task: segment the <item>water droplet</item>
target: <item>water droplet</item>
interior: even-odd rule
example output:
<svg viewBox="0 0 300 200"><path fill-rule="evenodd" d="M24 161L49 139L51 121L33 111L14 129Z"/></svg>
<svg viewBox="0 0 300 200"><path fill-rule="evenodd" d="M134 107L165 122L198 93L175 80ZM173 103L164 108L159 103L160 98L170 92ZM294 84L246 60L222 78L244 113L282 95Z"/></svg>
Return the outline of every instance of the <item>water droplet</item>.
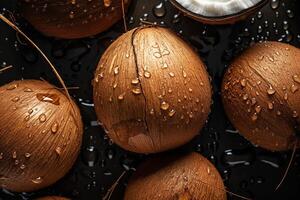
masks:
<svg viewBox="0 0 300 200"><path fill-rule="evenodd" d="M112 3L112 0L103 0L104 6L106 7L110 7Z"/></svg>
<svg viewBox="0 0 300 200"><path fill-rule="evenodd" d="M55 122L51 127L52 134L53 133L57 133L59 127L58 123Z"/></svg>
<svg viewBox="0 0 300 200"><path fill-rule="evenodd" d="M115 75L119 74L119 66L118 66L114 68L114 73Z"/></svg>
<svg viewBox="0 0 300 200"><path fill-rule="evenodd" d="M124 100L124 97L126 93L125 92L121 94L118 96L119 101L120 100Z"/></svg>
<svg viewBox="0 0 300 200"><path fill-rule="evenodd" d="M116 81L113 85L113 89L116 89L118 85L118 83Z"/></svg>
<svg viewBox="0 0 300 200"><path fill-rule="evenodd" d="M267 91L267 92L269 95L273 95L277 92L272 88L274 87L270 86Z"/></svg>
<svg viewBox="0 0 300 200"><path fill-rule="evenodd" d="M168 68L168 64L165 62L164 62L161 68L164 69Z"/></svg>
<svg viewBox="0 0 300 200"><path fill-rule="evenodd" d="M245 100L245 102L248 98L249 97L248 94L244 94L243 96L243 100Z"/></svg>
<svg viewBox="0 0 300 200"><path fill-rule="evenodd" d="M21 99L19 97L15 97L11 100L16 103L17 102Z"/></svg>
<svg viewBox="0 0 300 200"><path fill-rule="evenodd" d="M255 111L258 113L260 113L262 109L261 106L260 107L259 105L255 107Z"/></svg>
<svg viewBox="0 0 300 200"><path fill-rule="evenodd" d="M256 121L258 118L257 113L254 113L251 118L253 120L251 121Z"/></svg>
<svg viewBox="0 0 300 200"><path fill-rule="evenodd" d="M44 123L47 119L45 114L41 114L39 117L39 121L43 123L43 121Z"/></svg>
<svg viewBox="0 0 300 200"><path fill-rule="evenodd" d="M151 73L149 71L145 71L144 73L144 77L149 78L151 77Z"/></svg>
<svg viewBox="0 0 300 200"><path fill-rule="evenodd" d="M17 157L17 152L15 150L12 154L13 159L16 159Z"/></svg>
<svg viewBox="0 0 300 200"><path fill-rule="evenodd" d="M32 92L34 91L30 88L26 88L25 87L24 92Z"/></svg>
<svg viewBox="0 0 300 200"><path fill-rule="evenodd" d="M254 105L257 103L256 98L254 97L252 98L251 99L251 104Z"/></svg>
<svg viewBox="0 0 300 200"><path fill-rule="evenodd" d="M169 75L171 77L175 77L175 74L172 72L170 72Z"/></svg>
<svg viewBox="0 0 300 200"><path fill-rule="evenodd" d="M62 152L62 151L61 147L57 147L55 150L56 154L60 156Z"/></svg>
<svg viewBox="0 0 300 200"><path fill-rule="evenodd" d="M235 150L229 149L224 152L221 159L224 164L230 166L244 165L248 166L249 165L255 161L256 156L255 152L250 149L245 149Z"/></svg>
<svg viewBox="0 0 300 200"><path fill-rule="evenodd" d="M161 2L153 8L153 13L155 16L160 18L165 16L166 12L165 4L162 2Z"/></svg>
<svg viewBox="0 0 300 200"><path fill-rule="evenodd" d="M9 90L13 90L17 88L18 86L18 84L13 84L9 85L6 89Z"/></svg>
<svg viewBox="0 0 300 200"><path fill-rule="evenodd" d="M139 79L137 78L134 79L130 82L134 85L140 84L139 83Z"/></svg>
<svg viewBox="0 0 300 200"><path fill-rule="evenodd" d="M246 79L242 79L240 82L241 86L244 87L245 87L247 82Z"/></svg>
<svg viewBox="0 0 300 200"><path fill-rule="evenodd" d="M136 95L142 94L141 93L141 89L139 88L134 88L133 90L132 88L132 93Z"/></svg>
<svg viewBox="0 0 300 200"><path fill-rule="evenodd" d="M83 158L82 156L83 161L86 165L90 167L94 167L97 163L99 158L99 155L97 149L93 146L89 146L84 149L83 150L82 154Z"/></svg>
<svg viewBox="0 0 300 200"><path fill-rule="evenodd" d="M288 100L288 93L285 93L284 96L284 100Z"/></svg>
<svg viewBox="0 0 300 200"><path fill-rule="evenodd" d="M32 157L31 156L31 154L29 153L25 153L25 157L28 158Z"/></svg>
<svg viewBox="0 0 300 200"><path fill-rule="evenodd" d="M75 15L73 11L72 10L69 14L69 18L72 19L76 16Z"/></svg>
<svg viewBox="0 0 300 200"><path fill-rule="evenodd" d="M300 84L300 77L298 75L294 75L293 78L294 81Z"/></svg>
<svg viewBox="0 0 300 200"><path fill-rule="evenodd" d="M60 103L59 104L60 97L56 94L50 94L42 93L38 93L36 96L38 100L42 101L43 102L51 103L55 105L59 105Z"/></svg>
<svg viewBox="0 0 300 200"><path fill-rule="evenodd" d="M272 102L268 102L268 107L271 111L274 107L274 106Z"/></svg>
<svg viewBox="0 0 300 200"><path fill-rule="evenodd" d="M36 184L41 184L43 181L44 180L40 177L38 177L31 180L31 181Z"/></svg>
<svg viewBox="0 0 300 200"><path fill-rule="evenodd" d="M176 112L173 108L171 111L170 109L169 116L172 117L175 115Z"/></svg>
<svg viewBox="0 0 300 200"><path fill-rule="evenodd" d="M294 16L294 15L293 11L289 10L286 10L286 13L289 18L293 18Z"/></svg>
<svg viewBox="0 0 300 200"><path fill-rule="evenodd" d="M299 88L297 88L299 87L293 84L291 87L291 88L292 93L296 93L294 92L298 91Z"/></svg>
<svg viewBox="0 0 300 200"><path fill-rule="evenodd" d="M150 110L150 114L153 115L155 114L155 112L153 108Z"/></svg>
<svg viewBox="0 0 300 200"><path fill-rule="evenodd" d="M297 118L298 116L298 115L297 111L293 111L293 116L292 114L293 118Z"/></svg>
<svg viewBox="0 0 300 200"><path fill-rule="evenodd" d="M168 110L169 108L169 104L167 102L163 101L161 104L161 109L164 110Z"/></svg>
<svg viewBox="0 0 300 200"><path fill-rule="evenodd" d="M271 8L275 10L276 9L279 7L279 0L271 0Z"/></svg>

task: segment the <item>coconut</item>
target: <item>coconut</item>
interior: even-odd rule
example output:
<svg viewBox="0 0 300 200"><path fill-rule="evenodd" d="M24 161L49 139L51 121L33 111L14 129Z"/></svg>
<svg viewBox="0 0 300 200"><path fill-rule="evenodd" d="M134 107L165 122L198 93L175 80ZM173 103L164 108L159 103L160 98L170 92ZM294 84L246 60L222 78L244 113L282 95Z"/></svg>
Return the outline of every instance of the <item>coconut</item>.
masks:
<svg viewBox="0 0 300 200"><path fill-rule="evenodd" d="M94 101L96 113L99 120L107 131L110 138L116 143L127 150L140 153L151 153L158 152L174 148L184 144L191 140L197 134L204 124L210 111L211 97L211 87L208 74L203 63L194 51L182 40L169 30L161 27L141 27L132 30L124 34L115 41L104 53L98 65L93 83L94 89Z"/></svg>
<svg viewBox="0 0 300 200"><path fill-rule="evenodd" d="M123 9L122 5L122 1L124 1L124 10L129 6L129 0L101 0L97 1L85 0L34 0L19 0L19 7L22 15L39 31L48 36L51 36L70 39L79 38L95 35L106 30L122 18L122 13Z"/></svg>
<svg viewBox="0 0 300 200"><path fill-rule="evenodd" d="M300 70L299 66L300 60L300 50L290 45L277 42L265 42L254 45L233 61L226 73L223 81L222 90L223 101L225 110L230 120L242 135L254 144L272 151L281 151L288 150L294 147L298 141L297 132L299 131L300 95L299 86L300 88Z"/></svg>
<svg viewBox="0 0 300 200"><path fill-rule="evenodd" d="M242 20L258 10L269 1L267 0L171 0L171 3L186 15L198 21L209 24L231 24L237 21Z"/></svg>
<svg viewBox="0 0 300 200"><path fill-rule="evenodd" d="M0 87L0 111L1 116L0 121L0 186L9 190L19 192L24 192L31 191L46 187L54 183L65 175L69 171L76 159L79 152L82 138L83 126L81 120L80 112L75 103L70 101L62 92L46 82L35 80L23 80L19 81L15 81Z"/></svg>
<svg viewBox="0 0 300 200"><path fill-rule="evenodd" d="M204 157L196 153L191 153L187 154L181 154L157 156L141 164L130 180L125 192L124 200L162 200L160 199L169 200L173 199L184 200L226 200L226 191L221 177L216 168Z"/></svg>

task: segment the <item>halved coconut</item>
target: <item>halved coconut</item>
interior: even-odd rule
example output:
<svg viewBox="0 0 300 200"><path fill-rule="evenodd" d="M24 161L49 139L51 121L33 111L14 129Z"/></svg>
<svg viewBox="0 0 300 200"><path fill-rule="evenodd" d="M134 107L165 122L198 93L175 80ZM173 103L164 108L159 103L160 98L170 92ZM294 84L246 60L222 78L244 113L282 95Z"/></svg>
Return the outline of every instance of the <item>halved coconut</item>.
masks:
<svg viewBox="0 0 300 200"><path fill-rule="evenodd" d="M170 0L174 5L185 14L189 16L198 21L209 24L230 24L245 18L251 14L256 11L268 2L268 0Z"/></svg>

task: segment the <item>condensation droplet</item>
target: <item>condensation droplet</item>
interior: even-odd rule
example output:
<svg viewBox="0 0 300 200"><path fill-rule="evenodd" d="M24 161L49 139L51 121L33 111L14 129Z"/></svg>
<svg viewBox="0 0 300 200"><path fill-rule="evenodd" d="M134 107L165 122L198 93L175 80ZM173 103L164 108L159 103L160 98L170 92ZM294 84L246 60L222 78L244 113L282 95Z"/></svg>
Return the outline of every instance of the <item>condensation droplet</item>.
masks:
<svg viewBox="0 0 300 200"><path fill-rule="evenodd" d="M145 71L144 74L145 79L146 78L150 78L151 77L151 73L149 71Z"/></svg>
<svg viewBox="0 0 300 200"><path fill-rule="evenodd" d="M25 153L25 157L28 158L32 157L31 156L31 154L29 153Z"/></svg>
<svg viewBox="0 0 300 200"><path fill-rule="evenodd" d="M167 102L163 101L161 104L161 109L164 110L168 110L169 108L169 104Z"/></svg>
<svg viewBox="0 0 300 200"><path fill-rule="evenodd" d="M43 181L42 177L38 177L31 180L34 184L41 184Z"/></svg>
<svg viewBox="0 0 300 200"><path fill-rule="evenodd" d="M173 109L169 112L169 116L172 117L175 115L176 111Z"/></svg>
<svg viewBox="0 0 300 200"><path fill-rule="evenodd" d="M268 94L270 95L274 95L276 93L275 88L274 90L272 86L270 86L267 91Z"/></svg>
<svg viewBox="0 0 300 200"><path fill-rule="evenodd" d="M293 84L291 87L291 92L294 93L297 91L298 91L299 88L297 88L299 87Z"/></svg>
<svg viewBox="0 0 300 200"><path fill-rule="evenodd" d="M242 79L240 82L241 86L244 87L245 87L247 82L246 79Z"/></svg>
<svg viewBox="0 0 300 200"><path fill-rule="evenodd" d="M51 127L52 134L53 133L57 133L59 127L58 123L55 122Z"/></svg>
<svg viewBox="0 0 300 200"><path fill-rule="evenodd" d="M13 90L17 88L18 86L18 84L14 84L10 85L5 89L9 90Z"/></svg>
<svg viewBox="0 0 300 200"><path fill-rule="evenodd" d="M57 147L55 150L56 154L60 156L62 152L62 151L61 147Z"/></svg>
<svg viewBox="0 0 300 200"><path fill-rule="evenodd" d="M43 123L43 121L44 123L47 119L45 114L41 114L39 117L39 121Z"/></svg>
<svg viewBox="0 0 300 200"><path fill-rule="evenodd" d="M294 75L293 78L294 81L300 84L300 77L298 75Z"/></svg>
<svg viewBox="0 0 300 200"><path fill-rule="evenodd" d="M134 85L140 84L139 83L139 79L137 78L134 79L130 82Z"/></svg>
<svg viewBox="0 0 300 200"><path fill-rule="evenodd" d="M136 95L142 94L141 93L141 89L139 88L134 88L133 90L132 88L132 93Z"/></svg>
<svg viewBox="0 0 300 200"><path fill-rule="evenodd" d="M121 100L119 101L124 100L124 97L126 93L125 92L123 93L118 96L118 100Z"/></svg>

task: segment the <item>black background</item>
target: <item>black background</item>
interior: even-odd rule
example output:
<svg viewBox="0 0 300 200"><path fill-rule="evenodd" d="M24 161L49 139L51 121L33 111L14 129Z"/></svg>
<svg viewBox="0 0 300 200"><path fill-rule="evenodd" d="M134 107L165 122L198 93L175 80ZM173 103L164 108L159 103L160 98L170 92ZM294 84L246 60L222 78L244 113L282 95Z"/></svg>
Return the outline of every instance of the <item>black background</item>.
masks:
<svg viewBox="0 0 300 200"><path fill-rule="evenodd" d="M255 42L263 40L278 40L300 47L300 1L294 0L281 0L278 8L272 9L269 2L262 10L245 20L234 25L218 26L207 26L183 16L168 1L158 0L133 0L127 15L129 27L132 28L138 26L141 18L150 22L154 22L172 29L176 32L195 48L206 64L213 81L214 95L214 102L208 123L198 136L188 144L174 151L196 151L204 155L213 162L220 172L229 191L255 199L282 199L295 200L300 199L300 181L299 156L298 152L287 177L280 189L275 192L275 188L282 177L291 156L291 152L273 153L254 147L237 133L228 121L222 107L219 94L222 77L227 66L238 54ZM18 194L0 189L0 199L8 200L13 199L31 199L42 196L55 194L77 199L99 200L122 173L126 171L126 175L122 178L111 199L116 200L121 200L128 179L138 163L147 157L124 151L112 143L101 128L96 122L96 117L93 109L91 81L95 68L102 54L109 44L123 32L123 26L121 21L106 32L93 37L77 40L62 40L46 37L37 32L21 18L17 15L16 6L16 1L8 0L0 0L0 11L8 16L8 11L13 13L17 20L19 26L36 42L53 62L62 76L68 87L80 87L80 89L70 91L80 107L85 126L84 138L80 155L75 165L68 175L51 187L32 193L26 193ZM2 84L19 79L37 79L42 78L56 85L60 86L50 68L36 50L26 44L23 39L4 23L0 22L0 66L10 65L14 67L0 74L0 83ZM163 8L156 10L155 6L162 2L164 3ZM239 198L228 195L228 199L239 199ZM158 16L156 12L163 13L163 16Z"/></svg>

